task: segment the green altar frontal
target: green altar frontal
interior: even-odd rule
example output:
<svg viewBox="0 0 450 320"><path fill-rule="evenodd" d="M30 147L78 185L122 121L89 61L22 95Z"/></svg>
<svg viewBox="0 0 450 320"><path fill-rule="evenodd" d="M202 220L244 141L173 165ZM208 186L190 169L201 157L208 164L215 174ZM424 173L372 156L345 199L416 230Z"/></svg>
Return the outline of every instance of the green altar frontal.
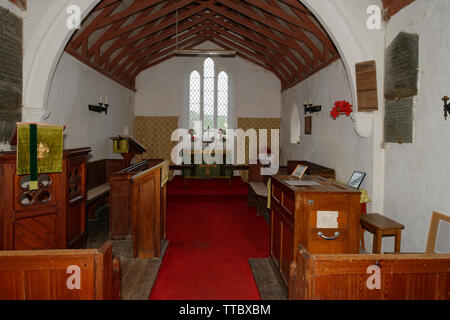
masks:
<svg viewBox="0 0 450 320"><path fill-rule="evenodd" d="M225 168L225 166L227 163L227 157L230 153L223 151L212 152L210 156L215 157L216 153L220 153L222 160L222 164L217 163L209 164L206 163L203 156L205 153L205 149L201 150L183 150L183 164L194 164L192 168L187 168L183 169L183 177L191 179L208 179L225 178L229 179L233 175L233 170ZM197 157L202 156L202 164L195 164L195 159L197 155Z"/></svg>

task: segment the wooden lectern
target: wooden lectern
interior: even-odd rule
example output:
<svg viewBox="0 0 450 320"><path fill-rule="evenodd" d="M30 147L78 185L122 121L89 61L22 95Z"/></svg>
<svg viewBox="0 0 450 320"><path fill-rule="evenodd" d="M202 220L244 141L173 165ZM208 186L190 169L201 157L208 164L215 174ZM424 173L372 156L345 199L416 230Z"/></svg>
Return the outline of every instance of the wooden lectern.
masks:
<svg viewBox="0 0 450 320"><path fill-rule="evenodd" d="M137 154L141 154L146 152L146 148L143 146L133 138L128 136L120 136L115 137L111 137L111 140L113 140L113 147L115 153L120 153L124 160L124 168L130 167L132 158Z"/></svg>

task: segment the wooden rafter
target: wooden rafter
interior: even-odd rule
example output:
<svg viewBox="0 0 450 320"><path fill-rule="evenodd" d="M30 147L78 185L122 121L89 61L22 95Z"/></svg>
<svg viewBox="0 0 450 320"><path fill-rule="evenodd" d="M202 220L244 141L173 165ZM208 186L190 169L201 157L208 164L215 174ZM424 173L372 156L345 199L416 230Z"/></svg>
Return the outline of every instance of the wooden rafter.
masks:
<svg viewBox="0 0 450 320"><path fill-rule="evenodd" d="M122 0L102 0L82 23L82 28L75 33L66 47L68 53L115 81L130 89L134 89L135 79L139 73L173 57L173 49L178 48L192 48L208 40L225 49L236 50L239 56L270 71L280 80L283 89L287 89L338 59L339 55L332 41L311 12L297 0L133 0L126 3Z"/></svg>

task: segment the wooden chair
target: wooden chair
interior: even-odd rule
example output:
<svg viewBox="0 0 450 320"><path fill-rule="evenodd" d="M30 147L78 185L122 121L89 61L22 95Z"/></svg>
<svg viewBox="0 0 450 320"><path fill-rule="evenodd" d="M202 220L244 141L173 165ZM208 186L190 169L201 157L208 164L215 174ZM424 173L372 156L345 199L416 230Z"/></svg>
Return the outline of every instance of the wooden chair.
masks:
<svg viewBox="0 0 450 320"><path fill-rule="evenodd" d="M437 212L433 212L430 225L427 242L426 249L426 253L435 253L436 244L437 240L439 224L442 221L446 221L444 222L450 223L450 216L442 214Z"/></svg>

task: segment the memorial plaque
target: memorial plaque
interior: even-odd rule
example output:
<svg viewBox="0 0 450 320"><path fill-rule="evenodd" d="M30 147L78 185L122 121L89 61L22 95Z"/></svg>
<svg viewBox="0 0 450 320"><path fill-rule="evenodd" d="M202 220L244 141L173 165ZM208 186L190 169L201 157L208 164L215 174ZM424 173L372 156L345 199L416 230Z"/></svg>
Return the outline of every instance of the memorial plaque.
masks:
<svg viewBox="0 0 450 320"><path fill-rule="evenodd" d="M22 94L22 20L7 10L0 7L0 144L8 141L15 128L17 122L21 120Z"/></svg>
<svg viewBox="0 0 450 320"><path fill-rule="evenodd" d="M415 34L410 34L401 32L386 50L385 85L385 97L390 100L415 96L418 94L418 79L419 57L419 36Z"/></svg>
<svg viewBox="0 0 450 320"><path fill-rule="evenodd" d="M390 100L386 101L384 125L384 139L386 143L413 143L413 97L396 100Z"/></svg>
<svg viewBox="0 0 450 320"><path fill-rule="evenodd" d="M358 111L369 111L378 110L378 97L377 84L376 65L376 61L369 61L365 62L359 63L355 65L356 73L356 83L357 89L358 107Z"/></svg>

